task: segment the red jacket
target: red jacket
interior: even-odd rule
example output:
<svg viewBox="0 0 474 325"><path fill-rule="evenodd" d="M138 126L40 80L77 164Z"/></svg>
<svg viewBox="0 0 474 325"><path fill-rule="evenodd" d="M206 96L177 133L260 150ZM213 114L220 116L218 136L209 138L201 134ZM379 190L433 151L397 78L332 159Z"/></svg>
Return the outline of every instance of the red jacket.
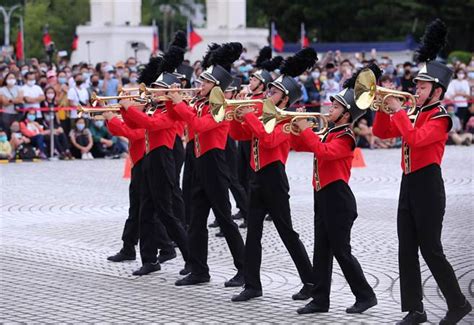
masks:
<svg viewBox="0 0 474 325"><path fill-rule="evenodd" d="M401 167L406 175L433 163L440 165L441 163L449 130L451 129L452 121L445 109L438 102L418 109L413 122L413 125L405 111L401 110L391 116L377 111L373 127L373 134L383 139L397 137L402 137L403 141L402 148L402 158Z"/></svg>
<svg viewBox="0 0 474 325"><path fill-rule="evenodd" d="M255 114L248 114L244 116L244 123L240 123L235 121L231 121L231 125L230 134L233 139L241 141L252 139L251 146L250 165L254 171L257 171L269 164L276 161L281 161L284 165L286 163L290 148L290 139L289 134L283 132L283 124L278 124L272 133L268 134L265 130L262 123Z"/></svg>
<svg viewBox="0 0 474 325"><path fill-rule="evenodd" d="M164 146L172 150L174 146L176 133L175 122L169 116L168 112L172 106L170 102L167 102L166 106L166 110L157 109L151 117L137 109L130 107L124 117L125 123L133 128L141 128L145 129L145 150L147 154L154 149L159 147Z"/></svg>
<svg viewBox="0 0 474 325"><path fill-rule="evenodd" d="M338 180L343 180L346 184L350 179L353 156L353 151L355 147L355 138L353 132L348 123L334 127L327 131L322 139L309 128L304 131L298 136L291 135L291 146L296 151L314 152L313 179L312 183L315 190L319 191L327 185Z"/></svg>
<svg viewBox="0 0 474 325"><path fill-rule="evenodd" d="M129 141L129 151L131 158L132 162L134 165L140 161L144 157L145 153L145 129L133 129L128 126L122 121L119 118L115 117L107 122L107 126L110 133L115 136L121 136L126 137Z"/></svg>
<svg viewBox="0 0 474 325"><path fill-rule="evenodd" d="M208 102L199 101L194 104L192 109L187 103L183 102L173 106L171 116L175 119L185 120L194 133L194 146L195 154L197 158L201 156L211 149L219 149L223 150L225 149L229 128L229 124L226 120L218 124L210 114Z"/></svg>

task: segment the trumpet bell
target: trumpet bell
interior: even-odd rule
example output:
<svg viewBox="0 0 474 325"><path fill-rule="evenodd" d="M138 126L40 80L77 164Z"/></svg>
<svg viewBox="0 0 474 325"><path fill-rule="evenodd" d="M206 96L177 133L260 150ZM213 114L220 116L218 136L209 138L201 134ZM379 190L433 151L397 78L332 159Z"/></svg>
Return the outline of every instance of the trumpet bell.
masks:
<svg viewBox="0 0 474 325"><path fill-rule="evenodd" d="M361 72L357 78L355 84L354 88L355 100L358 107L363 110L369 108L372 104L375 99L377 86L376 85L376 78L372 70L368 69Z"/></svg>
<svg viewBox="0 0 474 325"><path fill-rule="evenodd" d="M222 122L225 118L225 97L223 92L220 87L214 87L211 91L209 98L210 108L210 112L216 122Z"/></svg>
<svg viewBox="0 0 474 325"><path fill-rule="evenodd" d="M278 116L278 112L276 107L271 100L265 100L264 103L263 108L263 112L261 118L265 131L269 134L273 132L274 129L278 122L277 117Z"/></svg>

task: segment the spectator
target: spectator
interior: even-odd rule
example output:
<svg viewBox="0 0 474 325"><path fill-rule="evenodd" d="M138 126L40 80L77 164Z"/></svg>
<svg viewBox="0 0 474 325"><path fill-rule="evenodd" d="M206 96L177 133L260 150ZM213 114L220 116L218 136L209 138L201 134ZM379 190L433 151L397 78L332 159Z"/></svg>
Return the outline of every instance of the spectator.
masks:
<svg viewBox="0 0 474 325"><path fill-rule="evenodd" d="M93 93L97 94L95 95L101 96L103 95L101 90L100 83L100 79L98 74L96 73L94 73L90 78L90 87L88 88L89 98L91 98Z"/></svg>
<svg viewBox="0 0 474 325"><path fill-rule="evenodd" d="M31 145L31 143L30 139L24 136L20 131L20 125L18 121L13 121L10 127L10 142L12 149L12 154L13 158L17 157L22 148L27 146L31 146L31 150L35 156L33 148Z"/></svg>
<svg viewBox="0 0 474 325"><path fill-rule="evenodd" d="M121 82L116 78L115 71L112 66L106 67L106 71L104 75L104 79L102 87L102 90L105 96L115 96L117 95L119 86L121 86ZM116 100L112 100L107 102L110 104L113 104L118 102Z"/></svg>
<svg viewBox="0 0 474 325"><path fill-rule="evenodd" d="M89 99L89 95L87 89L82 87L83 81L83 74L79 73L74 76L74 86L69 89L67 95L69 102L69 107L78 107L78 105L87 106ZM72 129L77 118L78 118L77 109L70 109L70 128Z"/></svg>
<svg viewBox="0 0 474 325"><path fill-rule="evenodd" d="M448 104L446 107L447 111L451 118L453 123L451 130L449 132L449 137L448 144L462 145L461 144L468 146L472 144L473 134L471 133L464 132L462 126L460 119L455 113L455 108L454 104Z"/></svg>
<svg viewBox="0 0 474 325"><path fill-rule="evenodd" d="M340 87L339 83L335 80L334 73L334 72L329 71L332 69L329 69L326 75L327 79L323 83L322 88L324 91L325 96L324 99L325 102L330 102L330 96L334 96L340 92ZM329 64L327 65L332 65L333 67L333 64Z"/></svg>
<svg viewBox="0 0 474 325"><path fill-rule="evenodd" d="M44 92L43 92L42 88L36 85L35 73L29 71L26 75L26 84L22 88L24 99L25 104L25 108L31 108L36 109L35 115L39 120L42 116L41 113L38 109L40 108L40 103L45 100Z"/></svg>
<svg viewBox="0 0 474 325"><path fill-rule="evenodd" d="M466 74L463 68L457 68L455 74L456 78L452 80L448 87L445 97L450 100L453 101L456 108L457 109L456 114L459 118L461 123L462 129L464 129L467 123L468 117L468 101L470 98L470 88L469 83L466 79Z"/></svg>
<svg viewBox="0 0 474 325"><path fill-rule="evenodd" d="M10 72L6 74L2 87L3 86L0 90L0 102L3 103L3 107L4 111L1 113L2 117L1 122L1 126L5 129L9 129L12 122L14 121L18 121L19 117L19 109L21 109L23 104L23 92L21 88L17 85L17 81L14 73Z"/></svg>
<svg viewBox="0 0 474 325"><path fill-rule="evenodd" d="M29 109L24 119L20 124L20 131L24 136L29 138L34 147L39 151L39 157L42 159L47 159L46 152L46 147L44 139L43 130L43 126L36 121L36 112L41 112L34 109Z"/></svg>
<svg viewBox="0 0 474 325"><path fill-rule="evenodd" d="M413 69L412 63L406 61L403 65L403 71L404 69L403 75L400 80L401 88L402 91L407 92L414 94L415 88L414 81L413 83L412 67Z"/></svg>
<svg viewBox="0 0 474 325"><path fill-rule="evenodd" d="M2 127L0 127L0 160L11 160L13 157L12 152L12 148L10 142L8 142L7 134L6 133Z"/></svg>
<svg viewBox="0 0 474 325"><path fill-rule="evenodd" d="M77 119L75 127L70 131L69 135L70 141L72 145L71 150L72 155L76 158L80 158L84 160L90 160L95 158L91 155L91 150L93 146L93 141L91 131L86 127L85 120L82 118Z"/></svg>
<svg viewBox="0 0 474 325"><path fill-rule="evenodd" d="M119 158L119 155L125 151L123 147L116 137L112 136L105 125L105 121L103 117L99 117L98 119L95 119L90 128L94 144L92 150L94 157L102 158L107 157Z"/></svg>

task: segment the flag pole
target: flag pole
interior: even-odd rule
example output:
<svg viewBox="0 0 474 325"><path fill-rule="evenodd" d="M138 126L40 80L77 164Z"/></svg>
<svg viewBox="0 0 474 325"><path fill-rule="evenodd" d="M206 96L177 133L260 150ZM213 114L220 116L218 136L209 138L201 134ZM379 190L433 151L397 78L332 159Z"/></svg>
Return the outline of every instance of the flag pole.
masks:
<svg viewBox="0 0 474 325"><path fill-rule="evenodd" d="M275 25L274 21L271 21L271 25L270 38L270 42L272 53L274 53L274 33Z"/></svg>
<svg viewBox="0 0 474 325"><path fill-rule="evenodd" d="M23 16L20 16L20 31L22 43L21 45L22 47L22 53L23 55L22 62L26 62L26 55L24 45L25 41L24 36Z"/></svg>
<svg viewBox="0 0 474 325"><path fill-rule="evenodd" d="M300 43L302 49L304 46L304 23L303 21L300 25Z"/></svg>

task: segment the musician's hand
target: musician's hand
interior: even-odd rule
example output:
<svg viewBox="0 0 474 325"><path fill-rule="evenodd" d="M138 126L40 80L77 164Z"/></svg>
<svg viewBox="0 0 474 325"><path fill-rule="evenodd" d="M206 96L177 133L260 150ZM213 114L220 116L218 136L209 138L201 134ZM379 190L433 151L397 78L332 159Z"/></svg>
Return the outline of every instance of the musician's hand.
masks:
<svg viewBox="0 0 474 325"><path fill-rule="evenodd" d="M132 101L128 99L124 99L120 100L119 104L126 110L128 110L129 107L133 106L137 106L137 103L134 101Z"/></svg>
<svg viewBox="0 0 474 325"><path fill-rule="evenodd" d="M103 112L103 114L102 114L106 120L110 121L115 115L110 111L105 111L107 112Z"/></svg>
<svg viewBox="0 0 474 325"><path fill-rule="evenodd" d="M390 96L385 100L384 105L385 105L392 111L390 112L396 113L401 110L403 109L402 104L400 100L399 99L392 96Z"/></svg>
<svg viewBox="0 0 474 325"><path fill-rule="evenodd" d="M312 127L312 123L304 119L299 119L292 124L295 126L302 132L306 129Z"/></svg>
<svg viewBox="0 0 474 325"><path fill-rule="evenodd" d="M182 95L178 92L168 92L167 94L168 98L170 98L173 102L174 104L178 104L182 102L183 100Z"/></svg>
<svg viewBox="0 0 474 325"><path fill-rule="evenodd" d="M237 109L236 113L238 118L241 119L246 115L250 113L254 112L254 109L250 107L246 106L247 107L244 107Z"/></svg>

